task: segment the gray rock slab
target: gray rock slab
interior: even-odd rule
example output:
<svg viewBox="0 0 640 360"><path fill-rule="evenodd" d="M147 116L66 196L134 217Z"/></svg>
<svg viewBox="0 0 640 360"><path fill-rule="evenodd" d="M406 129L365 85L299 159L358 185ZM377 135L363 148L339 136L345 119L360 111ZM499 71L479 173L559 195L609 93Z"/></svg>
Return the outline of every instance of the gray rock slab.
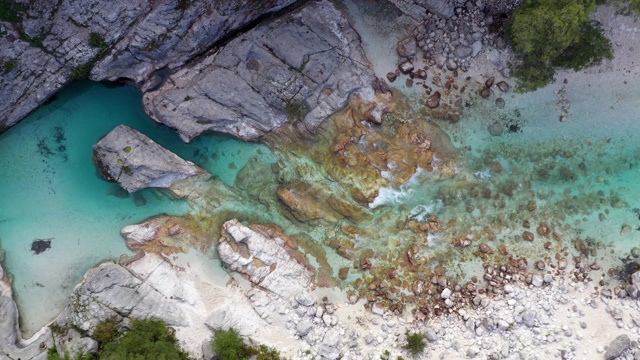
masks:
<svg viewBox="0 0 640 360"><path fill-rule="evenodd" d="M323 120L346 105L350 95L359 89L369 89L374 77L361 45L359 36L339 10L327 0L310 3L295 13L255 28L232 40L219 50L210 53L172 75L158 88L145 93L143 101L147 113L155 120L177 130L183 140L189 141L201 134L210 131L225 132L246 140L256 139L289 121L301 121L309 131L314 132Z"/></svg>
<svg viewBox="0 0 640 360"><path fill-rule="evenodd" d="M150 187L161 188L169 188L177 181L206 172L191 162L184 160L136 130L121 124L104 137L93 147L94 161L99 170L107 180L119 183L127 192L134 192L141 189Z"/></svg>

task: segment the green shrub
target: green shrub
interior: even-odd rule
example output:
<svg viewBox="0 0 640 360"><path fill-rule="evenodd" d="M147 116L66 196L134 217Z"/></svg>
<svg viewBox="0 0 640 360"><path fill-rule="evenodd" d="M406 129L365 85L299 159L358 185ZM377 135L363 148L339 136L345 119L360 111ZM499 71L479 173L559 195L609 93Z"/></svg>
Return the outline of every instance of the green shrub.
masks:
<svg viewBox="0 0 640 360"><path fill-rule="evenodd" d="M245 344L239 333L234 329L232 328L228 330L219 330L215 332L215 335L211 345L219 360L248 360L252 355L256 355L255 349Z"/></svg>
<svg viewBox="0 0 640 360"><path fill-rule="evenodd" d="M15 68L18 64L17 60L15 59L6 60L0 59L0 74L9 73L15 69Z"/></svg>
<svg viewBox="0 0 640 360"><path fill-rule="evenodd" d="M22 14L28 10L28 5L26 4L17 3L11 0L0 0L0 20L15 23L22 21Z"/></svg>
<svg viewBox="0 0 640 360"><path fill-rule="evenodd" d="M596 7L596 0L528 0L517 8L505 27L505 36L518 58L512 73L521 83L518 88L519 91L532 91L553 81L554 67L563 67L577 70L600 63L603 58L612 58L611 45L598 26L591 23L588 17Z"/></svg>
<svg viewBox="0 0 640 360"><path fill-rule="evenodd" d="M304 101L296 100L292 100L285 106L285 111L290 121L301 121L306 115L310 111L307 105Z"/></svg>
<svg viewBox="0 0 640 360"><path fill-rule="evenodd" d="M116 341L108 343L104 345L104 350L100 355L100 359L105 360L185 360L189 359L187 353L180 349L175 338L174 330L166 326L164 322L160 320L133 320L131 330L127 331L121 338Z"/></svg>
<svg viewBox="0 0 640 360"><path fill-rule="evenodd" d="M103 37L99 34L95 32L91 32L89 38L89 44L91 47L98 48L105 48L108 46L107 45Z"/></svg>
<svg viewBox="0 0 640 360"><path fill-rule="evenodd" d="M100 348L102 348L107 344L114 341L119 335L119 331L117 321L115 318L110 318L98 324L91 337L98 342Z"/></svg>
<svg viewBox="0 0 640 360"><path fill-rule="evenodd" d="M89 63L89 64L80 65L73 69L72 69L70 74L72 79L75 80L83 80L88 78L93 67L93 63Z"/></svg>
<svg viewBox="0 0 640 360"><path fill-rule="evenodd" d="M281 359L280 352L275 349L275 348L268 347L265 345L259 345L257 348L256 360L279 360Z"/></svg>
<svg viewBox="0 0 640 360"><path fill-rule="evenodd" d="M406 332L407 344L402 347L411 353L414 357L419 354L421 354L424 350L426 345L424 340L425 338L424 334L418 332L414 333Z"/></svg>

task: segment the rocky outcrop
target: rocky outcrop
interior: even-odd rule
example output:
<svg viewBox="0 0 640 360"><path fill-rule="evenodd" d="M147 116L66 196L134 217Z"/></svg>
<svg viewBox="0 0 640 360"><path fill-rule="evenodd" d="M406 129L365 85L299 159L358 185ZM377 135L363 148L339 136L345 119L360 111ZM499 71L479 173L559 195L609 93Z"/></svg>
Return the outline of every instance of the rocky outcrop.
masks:
<svg viewBox="0 0 640 360"><path fill-rule="evenodd" d="M86 346L91 345L87 338L82 338L75 329L80 329L91 337L97 324L108 319L125 326L130 320L152 318L164 320L168 325L174 327L182 346L196 358L200 358L202 351L200 344L208 342L212 335L207 323L234 326L245 336L255 336L258 330L264 331L264 321L256 314L242 291L232 282L225 284L228 279L221 279L220 283L211 283L200 270L186 271L180 266L159 255L147 254L141 258L125 265L108 262L89 270L82 281L73 291L69 303L54 323L61 335L55 340L60 343Z"/></svg>
<svg viewBox="0 0 640 360"><path fill-rule="evenodd" d="M94 80L131 79L143 88L153 87L164 75L152 75L160 68L165 74L208 49L225 37L267 13L279 10L296 0L245 1L241 0L216 1L194 0L163 0L159 1L135 0L119 2L107 2L96 0L65 0L59 1L37 0L21 6L17 13L23 20L18 23L0 22L0 88L0 131L13 125L52 96L73 78L89 77Z"/></svg>
<svg viewBox="0 0 640 360"><path fill-rule="evenodd" d="M450 0L389 0L394 4L402 11L406 14L417 20L422 20L428 12L432 13L443 18L451 18L454 14L454 3Z"/></svg>
<svg viewBox="0 0 640 360"><path fill-rule="evenodd" d="M184 160L136 130L124 125L120 125L113 130L93 146L94 161L103 176L109 181L116 182L129 192L133 192L147 187L164 188L170 189L175 182L194 176L207 173L189 161Z"/></svg>
<svg viewBox="0 0 640 360"><path fill-rule="evenodd" d="M173 74L158 89L145 92L143 103L148 113L157 121L177 130L183 140L189 141L206 131L224 132L248 140L255 139L288 121L298 121L309 131L314 132L326 117L345 106L350 95L358 89L370 87L374 77L361 47L359 36L340 12L328 1L310 2L299 11L255 28L232 40L219 50L212 51Z"/></svg>
<svg viewBox="0 0 640 360"><path fill-rule="evenodd" d="M221 260L228 269L239 273L246 277L250 282L283 298L291 298L312 289L315 271L309 264L307 259L297 248L296 241L271 228L256 225L249 227L242 225L239 221L234 219L223 224L223 232L218 249Z"/></svg>
<svg viewBox="0 0 640 360"><path fill-rule="evenodd" d="M30 339L23 340L19 329L18 311L12 296L11 285L7 276L0 265L0 358L5 359L47 359L47 348L53 346L53 342L50 329L46 328L33 335Z"/></svg>

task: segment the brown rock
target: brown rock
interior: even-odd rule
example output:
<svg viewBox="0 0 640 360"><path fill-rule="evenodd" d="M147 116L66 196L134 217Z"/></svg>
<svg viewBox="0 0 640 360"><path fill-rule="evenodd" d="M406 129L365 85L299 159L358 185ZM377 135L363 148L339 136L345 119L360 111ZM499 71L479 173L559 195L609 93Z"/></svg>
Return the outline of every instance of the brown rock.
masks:
<svg viewBox="0 0 640 360"><path fill-rule="evenodd" d="M527 241L533 241L534 239L534 235L533 233L529 231L525 231L523 234L523 239Z"/></svg>
<svg viewBox="0 0 640 360"><path fill-rule="evenodd" d="M495 85L503 92L505 92L509 91L510 87L505 81L501 81Z"/></svg>
<svg viewBox="0 0 640 360"><path fill-rule="evenodd" d="M344 268L340 268L339 271L338 277L342 280L346 280L347 276L348 278L349 268L347 267L342 267Z"/></svg>
<svg viewBox="0 0 640 360"><path fill-rule="evenodd" d="M398 68L401 73L405 74L405 75L413 71L414 70L414 66L411 61L407 60L403 62L398 66Z"/></svg>
<svg viewBox="0 0 640 360"><path fill-rule="evenodd" d="M537 230L538 234L547 237L551 232L551 230L547 223L543 222L541 222Z"/></svg>
<svg viewBox="0 0 640 360"><path fill-rule="evenodd" d="M481 252L485 254L493 254L494 252L490 246L485 243L481 243L479 246L480 253Z"/></svg>
<svg viewBox="0 0 640 360"><path fill-rule="evenodd" d="M427 78L427 73L424 69L420 69L415 72L415 78L422 80L426 80Z"/></svg>
<svg viewBox="0 0 640 360"><path fill-rule="evenodd" d="M535 262L535 268L542 271L543 270L545 269L546 265L543 260L539 260Z"/></svg>
<svg viewBox="0 0 640 360"><path fill-rule="evenodd" d="M389 82L394 82L397 78L397 76L395 72L388 72L386 76Z"/></svg>
<svg viewBox="0 0 640 360"><path fill-rule="evenodd" d="M537 204L535 200L530 200L527 205L527 209L530 211L535 211L537 208Z"/></svg>
<svg viewBox="0 0 640 360"><path fill-rule="evenodd" d="M488 98L491 94L491 93L490 89L485 87L481 90L480 95L485 98Z"/></svg>
<svg viewBox="0 0 640 360"><path fill-rule="evenodd" d="M491 87L492 86L493 86L495 79L494 77L492 77L488 78L485 82L485 88L487 88L487 89Z"/></svg>
<svg viewBox="0 0 640 360"><path fill-rule="evenodd" d="M427 106L430 108L437 108L440 104L441 95L439 91L437 91L427 99Z"/></svg>

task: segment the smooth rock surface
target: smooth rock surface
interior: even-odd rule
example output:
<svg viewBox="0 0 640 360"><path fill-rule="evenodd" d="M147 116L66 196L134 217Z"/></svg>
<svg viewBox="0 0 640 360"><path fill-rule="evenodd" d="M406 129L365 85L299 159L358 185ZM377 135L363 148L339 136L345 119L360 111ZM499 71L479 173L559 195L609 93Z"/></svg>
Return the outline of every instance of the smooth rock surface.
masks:
<svg viewBox="0 0 640 360"><path fill-rule="evenodd" d="M44 328L29 339L23 340L19 328L18 310L12 296L12 289L7 277L0 277L0 359L47 359L47 348L53 346L53 339L49 328ZM1 265L0 267L0 274L4 274ZM45 345L42 348L41 344Z"/></svg>
<svg viewBox="0 0 640 360"><path fill-rule="evenodd" d="M109 181L116 182L129 192L133 192L147 187L164 188L170 188L176 182L197 175L205 173L206 172L189 161L184 160L136 130L121 124L94 145L94 161L103 176Z"/></svg>

